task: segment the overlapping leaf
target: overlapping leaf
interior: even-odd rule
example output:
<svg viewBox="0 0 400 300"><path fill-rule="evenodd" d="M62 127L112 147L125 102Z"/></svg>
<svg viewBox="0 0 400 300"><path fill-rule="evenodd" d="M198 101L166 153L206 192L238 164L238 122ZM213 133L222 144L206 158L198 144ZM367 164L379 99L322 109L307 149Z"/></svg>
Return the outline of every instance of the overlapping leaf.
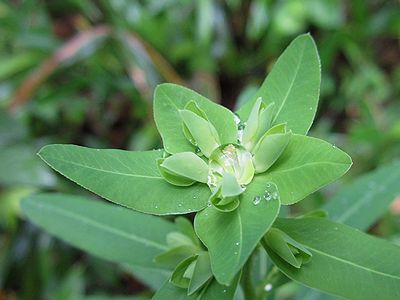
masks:
<svg viewBox="0 0 400 300"><path fill-rule="evenodd" d="M400 269L398 263L400 259L400 247L394 245L383 240L370 236L348 226L336 223L323 218L306 217L301 219L279 219L273 224L309 250L312 254L312 260L298 269L290 265L271 252L270 256L276 265L290 278L310 287L318 289L331 294L350 299L359 300L380 299L394 300L400 298Z"/></svg>
<svg viewBox="0 0 400 300"><path fill-rule="evenodd" d="M54 169L75 182L93 192L111 201L141 212L159 215L168 214L183 214L203 209L206 205L210 192L207 186L203 184L195 184L190 187L178 187L168 183L160 174L157 165L156 160L162 157L162 150L136 152L119 150L107 150L93 149L72 145L50 145L45 147L39 152L39 156Z"/></svg>
<svg viewBox="0 0 400 300"><path fill-rule="evenodd" d="M210 254L212 270L217 280L223 284L228 284L233 280L234 276L244 264L255 247L261 238L271 226L278 214L280 205L279 199L267 201L263 197L265 193L267 183L259 177L254 179L240 199L240 204L238 208L231 212L221 212L213 207L208 207L204 210L196 215L195 222L195 230L201 240L207 247Z"/></svg>
<svg viewBox="0 0 400 300"><path fill-rule="evenodd" d="M96 201L91 201L81 197L58 194L39 194L28 197L22 201L22 210L30 220L54 235L77 247L102 258L119 263L148 268L160 268L154 262L154 257L167 249L166 240L166 234L177 230L174 224L161 218L140 213L120 207Z"/></svg>
<svg viewBox="0 0 400 300"><path fill-rule="evenodd" d="M287 122L288 129L298 134L306 134L311 126L315 115L319 96L320 81L321 81L319 56L314 42L309 33L298 37L291 43L279 58L275 64L272 70L260 88L253 97L252 100L247 102L243 107L238 110L238 113L242 119L247 119L252 107L257 98L262 97L263 102L267 104L275 102L275 117L272 124L277 124Z"/></svg>
<svg viewBox="0 0 400 300"><path fill-rule="evenodd" d="M276 163L266 173L256 176L263 178L264 182L273 181L278 187L282 204L290 204L295 203L301 200L311 193L316 191L323 186L341 177L350 167L352 163L351 159L346 153L334 146L322 140L305 136L293 134L285 150Z"/></svg>
<svg viewBox="0 0 400 300"><path fill-rule="evenodd" d="M173 84L161 84L156 88L154 96L154 116L156 124L162 138L164 147L167 152L172 154L175 153L189 151L194 151L195 147L188 141L183 132L183 122L178 110L183 110L189 101L194 101L201 110L204 111L210 121L218 132L221 144L236 143L237 139L237 126L235 122L233 113L224 107L217 104L211 101L197 93L189 89Z"/></svg>

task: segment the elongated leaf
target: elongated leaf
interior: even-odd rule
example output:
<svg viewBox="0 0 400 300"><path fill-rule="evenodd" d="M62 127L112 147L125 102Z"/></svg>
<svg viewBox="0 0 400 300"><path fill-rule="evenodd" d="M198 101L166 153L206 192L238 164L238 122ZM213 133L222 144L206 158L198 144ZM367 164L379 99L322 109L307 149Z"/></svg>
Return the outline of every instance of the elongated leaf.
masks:
<svg viewBox="0 0 400 300"><path fill-rule="evenodd" d="M162 269L158 266L157 268L151 268L143 267L135 265L131 265L125 264L127 265L123 265L123 269L130 273L132 273L135 278L144 284L152 290L156 291L161 288L161 287L165 282L171 275L171 270Z"/></svg>
<svg viewBox="0 0 400 300"><path fill-rule="evenodd" d="M50 233L77 247L102 258L115 262L152 268L158 268L153 261L155 256L168 249L166 245L166 236L169 232L176 231L175 225L160 218L135 212L124 208L96 201L89 201L82 197L57 194L39 194L28 197L22 201L22 209L29 219Z"/></svg>
<svg viewBox="0 0 400 300"><path fill-rule="evenodd" d="M298 202L311 193L314 192L323 186L341 177L350 167L352 163L351 159L347 154L336 147L322 140L305 136L295 134L291 136L289 143L280 157L267 172L256 176L262 178L265 182L270 181L274 182L278 187L282 204L290 204Z"/></svg>
<svg viewBox="0 0 400 300"><path fill-rule="evenodd" d="M291 266L272 253L269 254L275 264L290 278L310 287L345 298L357 300L382 299L389 300L400 299L400 270L398 262L400 261L400 247L380 239L370 236L350 227L321 218L308 217L300 219L278 219L274 225L285 232L295 240L307 248L312 254L312 260L298 269Z"/></svg>
<svg viewBox="0 0 400 300"><path fill-rule="evenodd" d="M309 34L305 34L298 37L292 42L279 58L275 64L272 70L260 88L250 101L237 111L241 118L246 120L250 113L252 107L257 98L261 97L265 104L269 104L275 102L276 115L272 122L275 124L287 122L288 129L292 130L293 133L306 134L311 126L315 115L318 101L320 84L321 79L320 74L320 61L314 41Z"/></svg>
<svg viewBox="0 0 400 300"><path fill-rule="evenodd" d="M186 104L191 101L195 101L199 108L205 112L209 120L218 132L221 144L237 143L237 126L235 122L233 113L227 109L213 102L193 91L184 87L172 84L161 84L156 88L154 98L154 116L157 127L161 135L164 145L165 150L170 154L187 151L194 151L194 146L188 141L183 132L183 123L179 111L185 108Z"/></svg>
<svg viewBox="0 0 400 300"><path fill-rule="evenodd" d="M95 193L111 201L136 210L142 212L159 215L168 214L182 214L200 210L205 207L210 193L209 188L204 184L195 184L189 187L177 187L167 182L159 172L156 160L162 157L162 150L136 152L119 150L105 150L93 149L72 145L50 145L45 147L39 152L39 156L49 165L58 172L82 186Z"/></svg>
<svg viewBox="0 0 400 300"><path fill-rule="evenodd" d="M222 284L229 284L233 279L235 275L241 268L261 238L271 226L278 214L280 205L279 199L268 201L263 198L266 188L267 183L259 177L256 177L241 197L239 207L235 210L231 212L221 212L213 207L208 207L204 210L196 215L195 222L195 230L201 240L207 247L210 254L212 271L217 280Z"/></svg>
<svg viewBox="0 0 400 300"><path fill-rule="evenodd" d="M351 184L346 187L333 197L323 208L328 212L330 218L338 222L343 223L362 230L366 230L386 212L390 204L396 197L400 195L400 162L396 162L389 165L384 166L357 179Z"/></svg>

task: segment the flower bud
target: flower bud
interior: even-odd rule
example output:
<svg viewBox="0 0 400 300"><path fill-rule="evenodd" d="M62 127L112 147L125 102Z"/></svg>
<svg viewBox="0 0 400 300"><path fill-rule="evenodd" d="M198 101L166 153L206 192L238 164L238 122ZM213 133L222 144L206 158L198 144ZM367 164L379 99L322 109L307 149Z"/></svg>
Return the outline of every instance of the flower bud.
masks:
<svg viewBox="0 0 400 300"><path fill-rule="evenodd" d="M241 138L241 144L249 151L251 151L258 141L261 136L267 131L271 124L274 108L274 103L269 104L267 107L260 96L256 101L249 115L246 125L243 130L243 134Z"/></svg>

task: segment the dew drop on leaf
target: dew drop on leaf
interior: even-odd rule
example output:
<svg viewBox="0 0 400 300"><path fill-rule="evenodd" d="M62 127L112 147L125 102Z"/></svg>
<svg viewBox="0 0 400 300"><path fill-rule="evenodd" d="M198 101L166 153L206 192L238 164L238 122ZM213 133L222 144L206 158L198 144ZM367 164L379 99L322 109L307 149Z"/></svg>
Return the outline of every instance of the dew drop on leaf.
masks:
<svg viewBox="0 0 400 300"><path fill-rule="evenodd" d="M256 205L258 205L260 203L261 199L261 197L259 196L255 196L253 200L253 204Z"/></svg>
<svg viewBox="0 0 400 300"><path fill-rule="evenodd" d="M237 125L239 125L241 121L239 116L235 113L234 114L234 120Z"/></svg>
<svg viewBox="0 0 400 300"><path fill-rule="evenodd" d="M272 196L270 192L268 191L266 191L264 195L265 196L263 196L266 201L270 201L272 198Z"/></svg>
<svg viewBox="0 0 400 300"><path fill-rule="evenodd" d="M268 292L272 290L273 287L272 284L268 283L270 284L267 284L264 286L264 290Z"/></svg>

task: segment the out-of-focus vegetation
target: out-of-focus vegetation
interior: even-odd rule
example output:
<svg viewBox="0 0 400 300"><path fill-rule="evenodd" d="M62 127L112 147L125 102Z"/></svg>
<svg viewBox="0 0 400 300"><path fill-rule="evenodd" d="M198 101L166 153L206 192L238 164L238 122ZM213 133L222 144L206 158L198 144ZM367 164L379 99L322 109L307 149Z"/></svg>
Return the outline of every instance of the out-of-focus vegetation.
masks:
<svg viewBox="0 0 400 300"><path fill-rule="evenodd" d="M159 82L173 82L188 86L231 108L241 105L255 90L282 51L295 36L304 32L311 32L319 48L323 72L320 106L311 134L335 143L351 155L354 161L353 169L342 181L351 181L356 176L400 158L400 10L398 1L365 0L291 0L161 1L155 0L143 1L113 0L103 1L5 0L0 3L0 299L79 299L89 295L104 293L119 295L146 294L146 288L139 280L152 287L144 270L127 270L83 253L49 236L25 221L19 212L19 199L38 190L46 190L86 194L83 190L52 173L34 154L42 145L50 143L72 143L100 148L147 149L159 147L161 142L152 119L152 91ZM400 243L400 197L370 231ZM319 207L342 186L343 182L337 182L294 207L293 214ZM282 298L294 297L298 289L294 284L282 290Z"/></svg>

